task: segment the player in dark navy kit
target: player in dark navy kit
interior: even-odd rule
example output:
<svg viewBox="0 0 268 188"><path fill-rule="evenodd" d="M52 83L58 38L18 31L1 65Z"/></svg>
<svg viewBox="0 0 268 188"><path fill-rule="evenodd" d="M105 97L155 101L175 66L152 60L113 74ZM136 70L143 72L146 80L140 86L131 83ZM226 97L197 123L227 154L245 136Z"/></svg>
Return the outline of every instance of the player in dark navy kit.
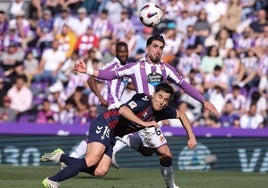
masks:
<svg viewBox="0 0 268 188"><path fill-rule="evenodd" d="M156 86L155 91L152 96L150 96L143 94L135 94L129 101L118 108L109 110L92 120L89 132L87 150L85 158L79 159L68 156L60 149L55 150L54 152L43 155L41 161L50 160L56 162L63 162L68 166L53 176L45 178L42 183L44 187L60 187L58 182L63 181L76 175L80 172L86 172L96 176L102 176L106 175L110 167L112 154L116 136L122 137L127 134L138 131L147 127L154 127L158 129L157 121L174 118L180 119L188 135L188 148L194 148L197 143L189 121L185 114L175 109L168 106L168 103L172 97L174 92L172 87L169 84L161 83Z"/></svg>

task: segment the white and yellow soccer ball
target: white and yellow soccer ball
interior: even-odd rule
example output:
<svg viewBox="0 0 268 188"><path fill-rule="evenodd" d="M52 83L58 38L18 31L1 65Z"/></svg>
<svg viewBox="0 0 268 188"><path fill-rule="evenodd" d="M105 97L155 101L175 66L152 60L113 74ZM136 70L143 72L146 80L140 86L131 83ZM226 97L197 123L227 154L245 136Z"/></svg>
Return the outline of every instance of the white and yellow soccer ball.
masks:
<svg viewBox="0 0 268 188"><path fill-rule="evenodd" d="M147 3L142 6L142 7L139 11L139 17L142 24L148 27L155 27L160 24L163 18L163 12L160 6L154 3Z"/></svg>

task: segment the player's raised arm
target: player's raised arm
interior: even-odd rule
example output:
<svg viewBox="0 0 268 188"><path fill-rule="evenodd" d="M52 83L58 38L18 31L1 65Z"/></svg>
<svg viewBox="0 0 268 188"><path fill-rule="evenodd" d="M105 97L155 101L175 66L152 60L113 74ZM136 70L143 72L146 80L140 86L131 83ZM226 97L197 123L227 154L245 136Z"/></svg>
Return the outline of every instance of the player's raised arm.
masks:
<svg viewBox="0 0 268 188"><path fill-rule="evenodd" d="M203 104L204 108L208 110L216 116L219 117L219 113L215 106L210 102L205 99L194 87L184 80L179 86L189 95L195 99Z"/></svg>
<svg viewBox="0 0 268 188"><path fill-rule="evenodd" d="M109 80L116 79L117 77L116 71L110 71L106 70L94 69L91 67L87 67L86 63L84 61L80 60L76 62L74 66L74 71L82 73L85 73L91 76L105 80Z"/></svg>
<svg viewBox="0 0 268 188"><path fill-rule="evenodd" d="M177 112L177 118L180 119L181 122L184 128L185 129L188 136L188 140L187 145L189 149L192 149L196 147L197 143L196 139L194 134L189 120L186 114L185 113L178 110L176 110Z"/></svg>

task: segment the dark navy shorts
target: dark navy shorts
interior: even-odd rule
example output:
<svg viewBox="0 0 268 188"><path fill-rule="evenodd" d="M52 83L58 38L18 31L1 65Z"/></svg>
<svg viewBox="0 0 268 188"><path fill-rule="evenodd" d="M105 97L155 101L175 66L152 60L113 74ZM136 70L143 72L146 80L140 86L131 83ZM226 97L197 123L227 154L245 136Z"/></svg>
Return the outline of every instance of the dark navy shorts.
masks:
<svg viewBox="0 0 268 188"><path fill-rule="evenodd" d="M106 147L105 154L109 156L110 157L112 157L113 149L114 144L115 146L115 139L109 127L107 122L105 120L102 115L99 115L99 116L91 121L89 129L88 143L95 142L101 143L102 144Z"/></svg>

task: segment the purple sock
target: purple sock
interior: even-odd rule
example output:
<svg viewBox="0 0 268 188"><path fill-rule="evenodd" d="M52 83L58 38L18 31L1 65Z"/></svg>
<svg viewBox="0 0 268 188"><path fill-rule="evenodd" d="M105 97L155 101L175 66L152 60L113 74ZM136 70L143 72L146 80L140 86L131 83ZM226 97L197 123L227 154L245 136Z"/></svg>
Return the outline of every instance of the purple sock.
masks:
<svg viewBox="0 0 268 188"><path fill-rule="evenodd" d="M56 175L49 177L50 180L58 182L63 181L70 178L75 176L80 172L88 168L87 167L87 166L85 158L81 158L83 159L78 159L74 162L70 164L65 168L57 173Z"/></svg>

